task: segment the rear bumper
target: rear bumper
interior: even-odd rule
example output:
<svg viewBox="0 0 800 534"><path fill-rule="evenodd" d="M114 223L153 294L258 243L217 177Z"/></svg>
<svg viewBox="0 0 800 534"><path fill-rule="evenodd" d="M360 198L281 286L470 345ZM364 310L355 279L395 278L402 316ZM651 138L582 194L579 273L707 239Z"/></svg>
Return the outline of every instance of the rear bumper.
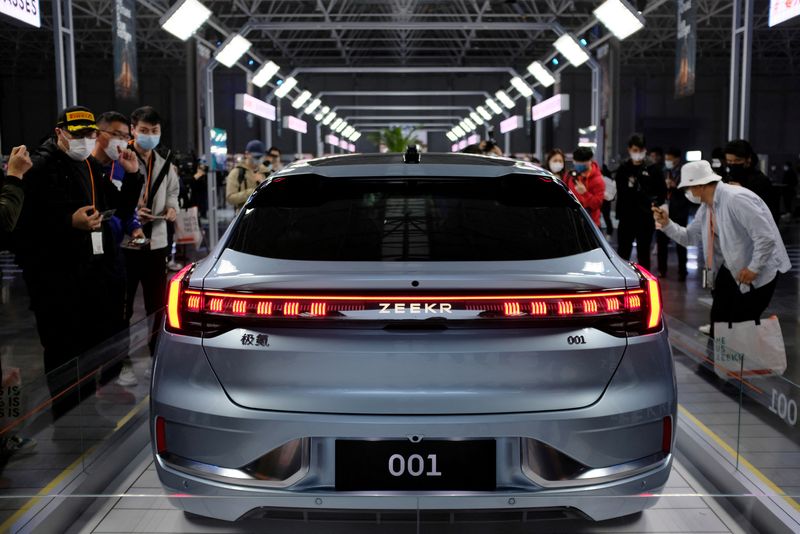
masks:
<svg viewBox="0 0 800 534"><path fill-rule="evenodd" d="M604 395L591 406L573 410L508 414L399 416L298 413L247 409L234 404L221 387L199 346L180 336L165 334L160 342L154 374L151 414L167 420L167 448L174 454L203 464L237 469L292 440L310 438L310 454L304 473L286 487L250 486L209 477L169 464L156 454L156 471L175 505L196 514L234 520L260 508L289 508L319 510L495 510L571 508L597 520L631 514L652 505L656 498L651 495L665 485L671 465L671 455L656 462L618 471L619 476L571 486L548 486L525 474L522 442L526 437L543 443L593 469L628 466L661 451L661 423L665 416L675 421L676 399L673 369L665 332L633 339ZM335 492L335 439L405 439L412 436L435 439L493 438L497 440L497 491L486 493L435 492L431 493Z"/></svg>

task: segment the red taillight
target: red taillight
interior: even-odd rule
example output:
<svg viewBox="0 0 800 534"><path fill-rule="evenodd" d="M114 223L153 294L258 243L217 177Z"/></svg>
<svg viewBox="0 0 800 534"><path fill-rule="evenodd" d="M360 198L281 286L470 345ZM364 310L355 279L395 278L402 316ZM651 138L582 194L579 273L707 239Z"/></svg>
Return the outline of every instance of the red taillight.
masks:
<svg viewBox="0 0 800 534"><path fill-rule="evenodd" d="M559 301L557 311L559 316L573 315L573 305L571 301Z"/></svg>
<svg viewBox="0 0 800 534"><path fill-rule="evenodd" d="M247 311L247 301L243 299L233 300L232 308L232 312L236 315L245 315Z"/></svg>
<svg viewBox="0 0 800 534"><path fill-rule="evenodd" d="M300 302L285 302L283 306L283 314L286 316L294 316L299 315L300 306Z"/></svg>
<svg viewBox="0 0 800 534"><path fill-rule="evenodd" d="M531 316L547 316L547 306L546 302L542 301L535 301L531 303Z"/></svg>
<svg viewBox="0 0 800 534"><path fill-rule="evenodd" d="M672 437L672 416L667 416L663 418L662 429L662 451L665 455L671 453Z"/></svg>
<svg viewBox="0 0 800 534"><path fill-rule="evenodd" d="M268 301L259 301L257 305L256 312L257 316L268 316L272 315L272 302Z"/></svg>
<svg viewBox="0 0 800 534"><path fill-rule="evenodd" d="M587 299L589 300L584 300L583 305L583 309L584 313L590 314L594 314L598 312L598 304L596 300L592 299Z"/></svg>
<svg viewBox="0 0 800 534"><path fill-rule="evenodd" d="M660 286L656 277L643 267L636 265L637 269L644 278L646 284L647 308L646 326L648 330L652 330L656 329L660 326L662 314L662 303L660 293Z"/></svg>
<svg viewBox="0 0 800 534"><path fill-rule="evenodd" d="M167 314L167 324L172 328L177 330L181 328L181 316L180 312L182 295L182 289L184 277L192 268L194 264L189 264L179 271L170 281L168 291Z"/></svg>
<svg viewBox="0 0 800 534"><path fill-rule="evenodd" d="M519 302L504 302L503 304L504 316L517 316L521 315L521 307Z"/></svg>
<svg viewBox="0 0 800 534"><path fill-rule="evenodd" d="M166 438L165 418L158 416L155 421L155 425L156 449L158 454L161 455L165 453L167 449Z"/></svg>
<svg viewBox="0 0 800 534"><path fill-rule="evenodd" d="M327 303L323 302L315 302L311 304L309 313L313 316L318 317L324 317L327 313Z"/></svg>

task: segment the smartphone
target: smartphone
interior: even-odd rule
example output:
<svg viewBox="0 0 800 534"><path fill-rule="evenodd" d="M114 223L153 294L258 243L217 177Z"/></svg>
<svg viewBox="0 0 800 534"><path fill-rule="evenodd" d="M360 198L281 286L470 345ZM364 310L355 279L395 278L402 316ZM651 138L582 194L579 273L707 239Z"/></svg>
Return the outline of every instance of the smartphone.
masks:
<svg viewBox="0 0 800 534"><path fill-rule="evenodd" d="M101 216L101 220L103 221L107 221L108 220L115 214L116 210L117 209L109 209L111 210L106 210L102 212Z"/></svg>

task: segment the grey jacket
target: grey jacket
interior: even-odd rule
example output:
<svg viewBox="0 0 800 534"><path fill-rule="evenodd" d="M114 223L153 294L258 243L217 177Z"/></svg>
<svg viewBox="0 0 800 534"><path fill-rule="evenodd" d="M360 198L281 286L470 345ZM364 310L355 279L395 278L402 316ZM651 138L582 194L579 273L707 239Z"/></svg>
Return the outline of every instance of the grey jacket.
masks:
<svg viewBox="0 0 800 534"><path fill-rule="evenodd" d="M176 166L172 165L154 195L152 205L152 214L163 216L169 208L179 209L178 199L180 187ZM153 250L168 247L167 230L167 222L163 219L158 219L152 222L151 242L149 247ZM166 160L154 150L152 153L155 157L151 173L151 181L154 183ZM145 183L140 196L139 207L146 207L145 196L145 190L148 185L148 169L147 162L140 158L140 171L145 177Z"/></svg>

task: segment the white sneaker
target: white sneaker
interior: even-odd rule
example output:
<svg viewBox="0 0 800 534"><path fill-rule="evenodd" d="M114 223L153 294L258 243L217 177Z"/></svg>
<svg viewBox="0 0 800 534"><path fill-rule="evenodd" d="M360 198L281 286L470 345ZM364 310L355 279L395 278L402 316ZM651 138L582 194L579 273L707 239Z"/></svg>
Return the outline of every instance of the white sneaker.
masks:
<svg viewBox="0 0 800 534"><path fill-rule="evenodd" d="M711 331L711 325L709 324L705 324L697 328L702 333L706 335L710 335Z"/></svg>
<svg viewBox="0 0 800 534"><path fill-rule="evenodd" d="M129 387L138 385L138 380L133 370L132 364L125 362L127 363L123 363L122 368L118 377L115 384L125 387Z"/></svg>
<svg viewBox="0 0 800 534"><path fill-rule="evenodd" d="M167 263L167 267L169 271L171 271L176 272L181 270L184 266L184 265L173 260Z"/></svg>

